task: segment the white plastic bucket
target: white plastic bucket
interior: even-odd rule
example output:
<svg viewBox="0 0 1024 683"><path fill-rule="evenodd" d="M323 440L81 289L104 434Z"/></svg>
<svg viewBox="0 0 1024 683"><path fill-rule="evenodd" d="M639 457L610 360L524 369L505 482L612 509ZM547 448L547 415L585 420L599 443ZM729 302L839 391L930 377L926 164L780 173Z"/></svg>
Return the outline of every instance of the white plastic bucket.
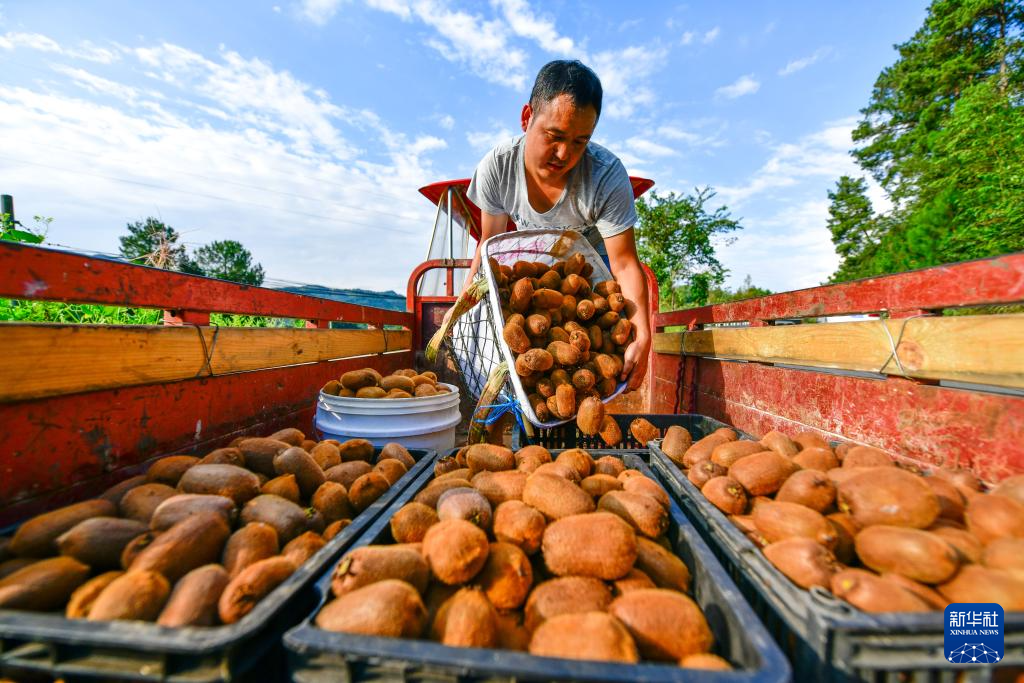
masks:
<svg viewBox="0 0 1024 683"><path fill-rule="evenodd" d="M390 442L397 442L408 448L433 449L440 452L452 449L455 444L455 430L461 419L459 408L460 397L457 386L445 384L451 391L433 396L402 399L365 399L335 396L320 392L314 424L322 439L336 439L340 441L355 438L367 439L377 446L382 446Z"/></svg>

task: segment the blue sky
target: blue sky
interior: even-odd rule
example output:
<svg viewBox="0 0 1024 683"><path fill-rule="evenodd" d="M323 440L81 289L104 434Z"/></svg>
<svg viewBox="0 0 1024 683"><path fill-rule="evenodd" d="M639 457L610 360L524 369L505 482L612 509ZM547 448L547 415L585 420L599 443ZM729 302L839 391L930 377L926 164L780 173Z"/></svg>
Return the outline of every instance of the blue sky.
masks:
<svg viewBox="0 0 1024 683"><path fill-rule="evenodd" d="M0 192L14 195L18 217L51 216L50 242L113 253L126 222L159 215L195 246L217 239L238 239L250 249L272 279L403 291L408 273L425 255L435 213L415 189L436 180L468 176L489 146L518 132L519 113L538 68L553 58L579 57L595 69L605 86L605 107L594 138L622 158L631 174L654 178L661 193L711 185L745 228L719 250L733 287L749 274L756 284L778 291L818 285L837 265L826 225L828 191L840 174L854 172L849 134L879 72L897 57L892 46L909 38L924 20L924 1L643 3L420 0L315 0L264 2L35 2L0 4ZM872 200L884 207L884 195L873 186Z"/></svg>

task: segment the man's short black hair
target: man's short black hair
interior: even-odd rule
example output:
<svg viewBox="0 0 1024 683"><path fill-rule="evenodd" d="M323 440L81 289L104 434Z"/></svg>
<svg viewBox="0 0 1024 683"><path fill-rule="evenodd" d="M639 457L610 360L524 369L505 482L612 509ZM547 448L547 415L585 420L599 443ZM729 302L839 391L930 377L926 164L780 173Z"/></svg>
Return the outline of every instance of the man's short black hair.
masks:
<svg viewBox="0 0 1024 683"><path fill-rule="evenodd" d="M529 101L531 107L536 110L542 105L563 94L569 95L578 108L593 106L599 119L600 118L603 91L600 81L595 72L578 60L554 60L541 67L534 84Z"/></svg>

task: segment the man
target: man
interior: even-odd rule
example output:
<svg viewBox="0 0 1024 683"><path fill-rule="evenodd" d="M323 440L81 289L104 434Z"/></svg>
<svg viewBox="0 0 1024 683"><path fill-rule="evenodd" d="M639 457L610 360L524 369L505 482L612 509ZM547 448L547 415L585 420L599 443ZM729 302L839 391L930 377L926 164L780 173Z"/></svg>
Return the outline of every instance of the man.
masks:
<svg viewBox="0 0 1024 683"><path fill-rule="evenodd" d="M477 166L467 196L482 210L481 242L504 231L510 217L519 230L550 228L575 230L586 236L606 260L626 299L634 304L624 311L635 328L636 340L625 349L622 381L627 381L629 391L639 387L645 375L652 334L646 282L636 251L633 227L637 219L631 184L622 162L606 149L590 141L601 111L602 87L596 73L578 61L559 60L548 63L539 71L528 103L522 108L521 123L524 134L491 150ZM471 281L479 266L480 250L478 245L466 284Z"/></svg>

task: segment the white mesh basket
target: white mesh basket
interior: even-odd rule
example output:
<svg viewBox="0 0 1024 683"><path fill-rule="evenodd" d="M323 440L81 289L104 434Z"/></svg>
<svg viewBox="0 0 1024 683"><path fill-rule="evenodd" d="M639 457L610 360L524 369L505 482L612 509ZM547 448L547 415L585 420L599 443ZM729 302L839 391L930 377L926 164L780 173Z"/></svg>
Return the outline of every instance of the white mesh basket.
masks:
<svg viewBox="0 0 1024 683"><path fill-rule="evenodd" d="M457 321L453 329L449 347L459 366L468 389L475 397L479 396L493 368L503 360L508 361L509 379L498 401L505 401L514 395L525 418L538 427L547 428L570 422L573 418L562 420L540 421L528 400L528 395L515 371L515 357L505 342L502 333L503 321L497 283L490 267L490 258L494 258L499 264L510 266L520 259L552 265L579 252L594 269L590 279L595 283L612 279L612 275L599 255L584 236L574 231L543 229L505 233L490 238L481 244L481 259L480 272L488 281L488 295ZM620 382L613 394L602 400L608 402L625 389L625 382Z"/></svg>

